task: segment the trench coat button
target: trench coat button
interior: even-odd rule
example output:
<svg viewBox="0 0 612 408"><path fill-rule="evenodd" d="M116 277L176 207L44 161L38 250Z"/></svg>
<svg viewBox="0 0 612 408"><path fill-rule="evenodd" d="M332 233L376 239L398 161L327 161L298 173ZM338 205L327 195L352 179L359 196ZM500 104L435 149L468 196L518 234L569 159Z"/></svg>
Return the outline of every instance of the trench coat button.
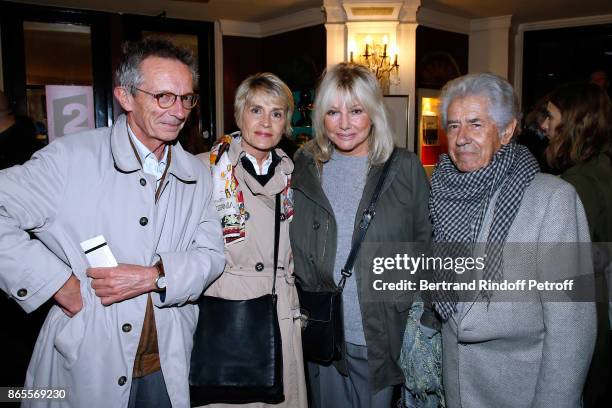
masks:
<svg viewBox="0 0 612 408"><path fill-rule="evenodd" d="M141 186L146 186L147 182L146 183L146 179L142 178L140 178L140 182Z"/></svg>
<svg viewBox="0 0 612 408"><path fill-rule="evenodd" d="M127 381L127 377L126 376L122 376L120 377L119 377L118 381L118 385L121 386L125 385Z"/></svg>
<svg viewBox="0 0 612 408"><path fill-rule="evenodd" d="M139 222L141 226L146 226L148 223L148 221L147 217L141 217L139 221Z"/></svg>
<svg viewBox="0 0 612 408"><path fill-rule="evenodd" d="M318 230L320 228L320 224L316 221L314 221L312 226L314 230Z"/></svg>
<svg viewBox="0 0 612 408"><path fill-rule="evenodd" d="M128 323L126 323L122 325L122 331L126 333L130 332L132 329L132 325Z"/></svg>
<svg viewBox="0 0 612 408"><path fill-rule="evenodd" d="M17 291L17 296L21 298L26 297L28 293L27 289L23 288L22 288Z"/></svg>
<svg viewBox="0 0 612 408"><path fill-rule="evenodd" d="M264 268L264 267L263 263L259 262L255 265L256 272L257 270L258 272L263 270Z"/></svg>

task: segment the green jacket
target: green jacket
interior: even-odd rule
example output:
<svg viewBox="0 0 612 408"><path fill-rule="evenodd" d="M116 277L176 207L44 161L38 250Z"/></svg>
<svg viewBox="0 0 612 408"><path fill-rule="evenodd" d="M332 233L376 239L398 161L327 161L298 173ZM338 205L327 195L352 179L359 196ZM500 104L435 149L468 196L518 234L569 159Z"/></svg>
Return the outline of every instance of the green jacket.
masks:
<svg viewBox="0 0 612 408"><path fill-rule="evenodd" d="M612 242L612 165L610 156L605 154L601 154L587 162L575 165L564 172L561 177L572 185L576 190L584 207L586 213L592 240L594 242Z"/></svg>
<svg viewBox="0 0 612 408"><path fill-rule="evenodd" d="M295 213L290 228L290 234L295 266L295 273L303 289L311 291L330 291L337 286L332 277L337 246L337 227L332 208L323 191L319 175L322 164L315 161L314 155L315 143L309 143L296 154L292 185L294 192ZM394 157L381 192L375 216L367 232L364 243L405 242L429 242L431 235L431 226L428 215L428 203L429 189L425 174L420 162L414 154L399 148ZM360 304L365 337L368 350L368 361L373 380L373 386L377 390L387 386L403 383L404 379L398 361L412 296L405 302L365 302L360 298ZM369 203L374 189L381 174L383 165L371 166L357 212L353 236L355 240L362 213ZM354 273L350 279L356 279L360 289L361 273L373 273L369 271L361 272L359 266L365 264L372 265L371 259L364 259L368 254L363 245L353 269ZM340 372L346 373L344 359L336 365Z"/></svg>
<svg viewBox="0 0 612 408"><path fill-rule="evenodd" d="M600 300L596 303L597 313L597 330L598 334L592 361L588 374L584 391L584 398L585 406L594 406L594 401L604 396L606 392L606 379L609 375L610 341L607 335L610 329L610 324L608 306L608 284L605 269L610 262L612 255L609 244L612 240L612 162L611 157L605 154L601 154L587 162L578 164L566 170L560 176L574 187L583 205L587 217L591 239L593 243L603 242L602 246L594 245L593 258L594 262L596 299Z"/></svg>

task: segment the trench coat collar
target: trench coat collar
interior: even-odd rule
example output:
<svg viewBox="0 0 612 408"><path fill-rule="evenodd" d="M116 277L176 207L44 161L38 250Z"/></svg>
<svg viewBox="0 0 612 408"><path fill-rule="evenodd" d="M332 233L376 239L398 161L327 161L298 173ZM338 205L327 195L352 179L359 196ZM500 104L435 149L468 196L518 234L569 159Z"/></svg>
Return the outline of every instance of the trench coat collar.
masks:
<svg viewBox="0 0 612 408"><path fill-rule="evenodd" d="M254 195L263 194L263 195L279 193L285 189L286 185L286 176L292 175L294 168L294 164L285 152L280 149L274 149L275 153L279 156L281 160L276 167L274 176L263 186L252 176L239 165L240 160L246 153L238 139L235 138L230 145L228 152L228 157L232 166L235 170L247 184L249 188Z"/></svg>
<svg viewBox="0 0 612 408"><path fill-rule="evenodd" d="M242 141L240 132L236 132L231 134L233 138L228 151L228 157L232 166L236 167L239 161L247 153L242 146L241 139ZM281 162L276 166L281 170L283 174L288 175L292 173L294 168L293 163L285 152L278 148L273 149L277 155L281 158Z"/></svg>
<svg viewBox="0 0 612 408"><path fill-rule="evenodd" d="M121 114L117 119L111 129L111 153L117 170L124 173L132 173L141 170L141 165L131 145L128 132L127 115ZM187 154L182 148L178 142L168 145L170 146L172 158L169 164L168 173L185 182L194 182L196 179L194 172L185 166L188 161Z"/></svg>

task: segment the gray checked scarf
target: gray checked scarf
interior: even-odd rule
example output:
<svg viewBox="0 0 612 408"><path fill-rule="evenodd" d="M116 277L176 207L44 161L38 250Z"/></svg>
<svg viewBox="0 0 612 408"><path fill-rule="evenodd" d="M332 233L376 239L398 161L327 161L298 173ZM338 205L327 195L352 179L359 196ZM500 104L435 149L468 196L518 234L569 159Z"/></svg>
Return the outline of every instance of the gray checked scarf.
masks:
<svg viewBox="0 0 612 408"><path fill-rule="evenodd" d="M496 191L500 190L495 203L492 223L488 232L485 248L487 259L483 276L484 280L499 281L503 278L502 249L512 223L517 213L525 190L534 178L539 169L537 162L525 146L510 142L499 149L489 165L476 171L463 173L458 170L447 155L442 155L432 177L429 207L434 233L434 242L448 244L451 248L455 243L460 247L473 249L481 228L489 204ZM454 291L439 291L434 294L435 308L443 319L446 320L456 311L457 295ZM455 282L455 272L450 269L436 272L436 279L451 282Z"/></svg>

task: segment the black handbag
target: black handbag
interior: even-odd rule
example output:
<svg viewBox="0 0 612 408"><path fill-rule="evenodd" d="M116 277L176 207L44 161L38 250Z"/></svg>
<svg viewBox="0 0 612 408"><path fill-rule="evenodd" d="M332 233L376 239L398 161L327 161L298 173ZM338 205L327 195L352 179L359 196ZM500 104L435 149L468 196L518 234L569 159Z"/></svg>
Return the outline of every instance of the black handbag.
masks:
<svg viewBox="0 0 612 408"><path fill-rule="evenodd" d="M296 286L300 303L301 317L303 321L302 328L302 345L305 360L323 365L329 365L334 361L341 360L344 346L344 335L342 301L342 294L347 278L351 278L353 265L368 228L375 214L375 209L395 151L394 151L385 164L372 196L369 206L364 211L359 226L359 234L353 244L346 262L341 271L342 277L334 291L324 292L309 291L303 290L298 282Z"/></svg>
<svg viewBox="0 0 612 408"><path fill-rule="evenodd" d="M258 298L246 300L230 300L209 296L202 296L199 301L199 318L194 337L194 346L192 351L189 377L191 404L193 406L215 403L239 403L261 402L273 404L284 401L282 353L282 346L277 311L277 298L275 287L280 228L280 195L277 193L275 206L274 267L272 293Z"/></svg>

